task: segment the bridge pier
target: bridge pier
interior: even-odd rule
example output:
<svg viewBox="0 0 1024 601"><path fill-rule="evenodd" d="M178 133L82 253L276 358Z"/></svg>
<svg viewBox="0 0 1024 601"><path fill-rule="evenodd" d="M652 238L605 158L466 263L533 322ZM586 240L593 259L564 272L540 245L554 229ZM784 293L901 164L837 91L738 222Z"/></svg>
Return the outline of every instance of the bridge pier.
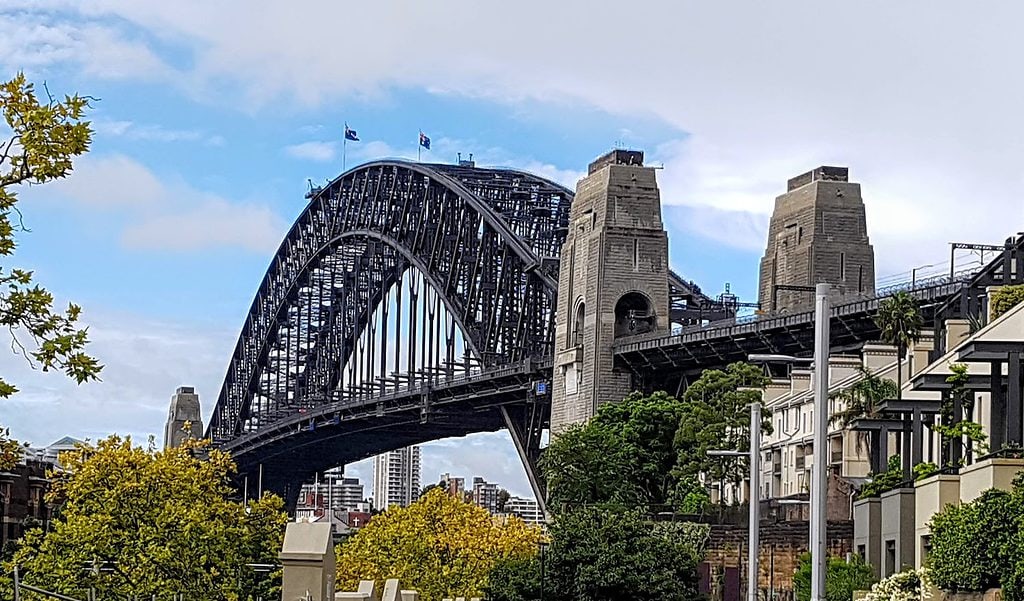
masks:
<svg viewBox="0 0 1024 601"><path fill-rule="evenodd" d="M615 150L591 162L588 176L579 181L570 213L568 234L562 246L557 308L551 418L552 433L592 417L602 403L619 401L634 388L630 372L616 367L613 346L617 338L644 333L669 330L669 293L668 240L661 218L660 194L653 168L643 166L643 152Z"/></svg>

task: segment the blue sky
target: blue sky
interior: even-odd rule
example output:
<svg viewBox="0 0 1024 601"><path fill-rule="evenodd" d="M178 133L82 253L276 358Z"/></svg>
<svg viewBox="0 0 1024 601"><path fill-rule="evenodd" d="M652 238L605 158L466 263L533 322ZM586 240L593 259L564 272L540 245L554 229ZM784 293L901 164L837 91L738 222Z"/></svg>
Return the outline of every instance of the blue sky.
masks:
<svg viewBox="0 0 1024 601"><path fill-rule="evenodd" d="M579 0L554 4L523 0L511 11L487 3L305 2L136 2L125 0L0 0L0 63L8 76L20 70L57 93L77 92L98 98L91 114L96 131L92 150L66 182L22 191L27 226L15 263L32 269L61 298L82 303L105 371L103 383L77 388L54 376L38 374L13 357L0 357L0 366L23 392L0 407L0 420L21 437L43 445L66 434L95 438L109 433L160 434L169 397L177 385L196 385L209 411L255 289L288 225L303 208L307 177L318 182L340 174L342 124L358 129L362 141L348 145L348 166L386 156L414 157L420 128L434 140L424 160L449 161L472 152L479 164L525 168L572 186L591 159L617 145L646 150L649 164L658 164L673 267L714 294L728 283L744 300L756 297L756 273L772 203L788 178L821 164L850 165L852 178L862 183L880 277L944 260L948 240L995 242L1024 227L1024 204L1019 200L1024 128L1018 109L1024 90L1010 57L1020 56L1019 6L995 2L982 14L952 2L858 3L857 10L798 1L767 6L755 2L610 4L600 11ZM496 480L523 495L528 489L506 434L433 444L424 452L426 483L444 471Z"/></svg>

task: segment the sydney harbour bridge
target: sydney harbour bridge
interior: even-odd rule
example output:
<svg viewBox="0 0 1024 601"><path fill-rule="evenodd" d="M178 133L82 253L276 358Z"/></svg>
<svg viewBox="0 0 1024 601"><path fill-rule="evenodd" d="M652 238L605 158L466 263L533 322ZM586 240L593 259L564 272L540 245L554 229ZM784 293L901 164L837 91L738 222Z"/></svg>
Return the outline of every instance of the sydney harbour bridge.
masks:
<svg viewBox="0 0 1024 601"><path fill-rule="evenodd" d="M295 498L300 484L317 472L409 445L485 431L508 429L539 500L544 491L535 466L552 416L552 392L560 362L556 355L556 320L561 270L581 269L562 260L562 250L577 217L571 213L575 192L543 178L511 169L480 168L465 160L455 165L387 160L361 164L307 195L309 202L282 242L258 288L234 350L206 433L217 446L232 453L252 495L258 486ZM809 306L737 317L744 305L728 294L713 298L666 266L652 276L668 289L667 313L654 307L631 307L619 316L629 321L629 330L608 344L609 369L635 389L680 392L705 369L744 359L748 353L809 354L814 322ZM971 273L957 273L905 287L921 301L927 318L976 314L989 284L1024 280L1023 239L1009 240L999 258ZM835 350L854 349L879 335L871 317L888 290L872 291L847 297L833 308L832 345ZM644 170L642 156L630 169Z"/></svg>

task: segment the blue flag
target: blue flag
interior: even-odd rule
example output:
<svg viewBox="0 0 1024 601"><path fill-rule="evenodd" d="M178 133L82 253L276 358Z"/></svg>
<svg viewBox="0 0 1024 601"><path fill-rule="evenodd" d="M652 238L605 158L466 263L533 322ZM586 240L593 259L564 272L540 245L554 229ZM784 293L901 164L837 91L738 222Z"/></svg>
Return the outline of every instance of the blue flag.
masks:
<svg viewBox="0 0 1024 601"><path fill-rule="evenodd" d="M345 127L344 136L346 140L355 141L359 141L359 139L356 130L350 129L346 123Z"/></svg>
<svg viewBox="0 0 1024 601"><path fill-rule="evenodd" d="M428 150L430 149L430 138L421 131L419 134L419 145Z"/></svg>

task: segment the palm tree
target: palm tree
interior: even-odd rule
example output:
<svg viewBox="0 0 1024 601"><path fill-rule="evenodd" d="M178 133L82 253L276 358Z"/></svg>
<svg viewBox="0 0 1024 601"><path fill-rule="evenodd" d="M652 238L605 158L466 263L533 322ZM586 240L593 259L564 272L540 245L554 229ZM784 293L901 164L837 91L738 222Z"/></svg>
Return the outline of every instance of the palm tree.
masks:
<svg viewBox="0 0 1024 601"><path fill-rule="evenodd" d="M898 355L897 368L897 398L902 399L902 362L910 345L918 340L923 326L923 318L916 299L904 291L900 291L880 303L878 312L874 321L881 331L881 341L896 346Z"/></svg>
<svg viewBox="0 0 1024 601"><path fill-rule="evenodd" d="M843 428L847 428L856 420L862 418L874 418L880 416L879 406L885 400L891 398L897 391L897 384L890 379L880 377L864 365L858 367L859 379L849 387L833 392L830 398L844 403L845 408L833 414L830 419L830 425L838 424ZM862 433L857 439L857 449L859 453L863 447L863 443L867 433ZM872 432L871 446L880 445L879 432ZM872 466L873 470L879 466Z"/></svg>

